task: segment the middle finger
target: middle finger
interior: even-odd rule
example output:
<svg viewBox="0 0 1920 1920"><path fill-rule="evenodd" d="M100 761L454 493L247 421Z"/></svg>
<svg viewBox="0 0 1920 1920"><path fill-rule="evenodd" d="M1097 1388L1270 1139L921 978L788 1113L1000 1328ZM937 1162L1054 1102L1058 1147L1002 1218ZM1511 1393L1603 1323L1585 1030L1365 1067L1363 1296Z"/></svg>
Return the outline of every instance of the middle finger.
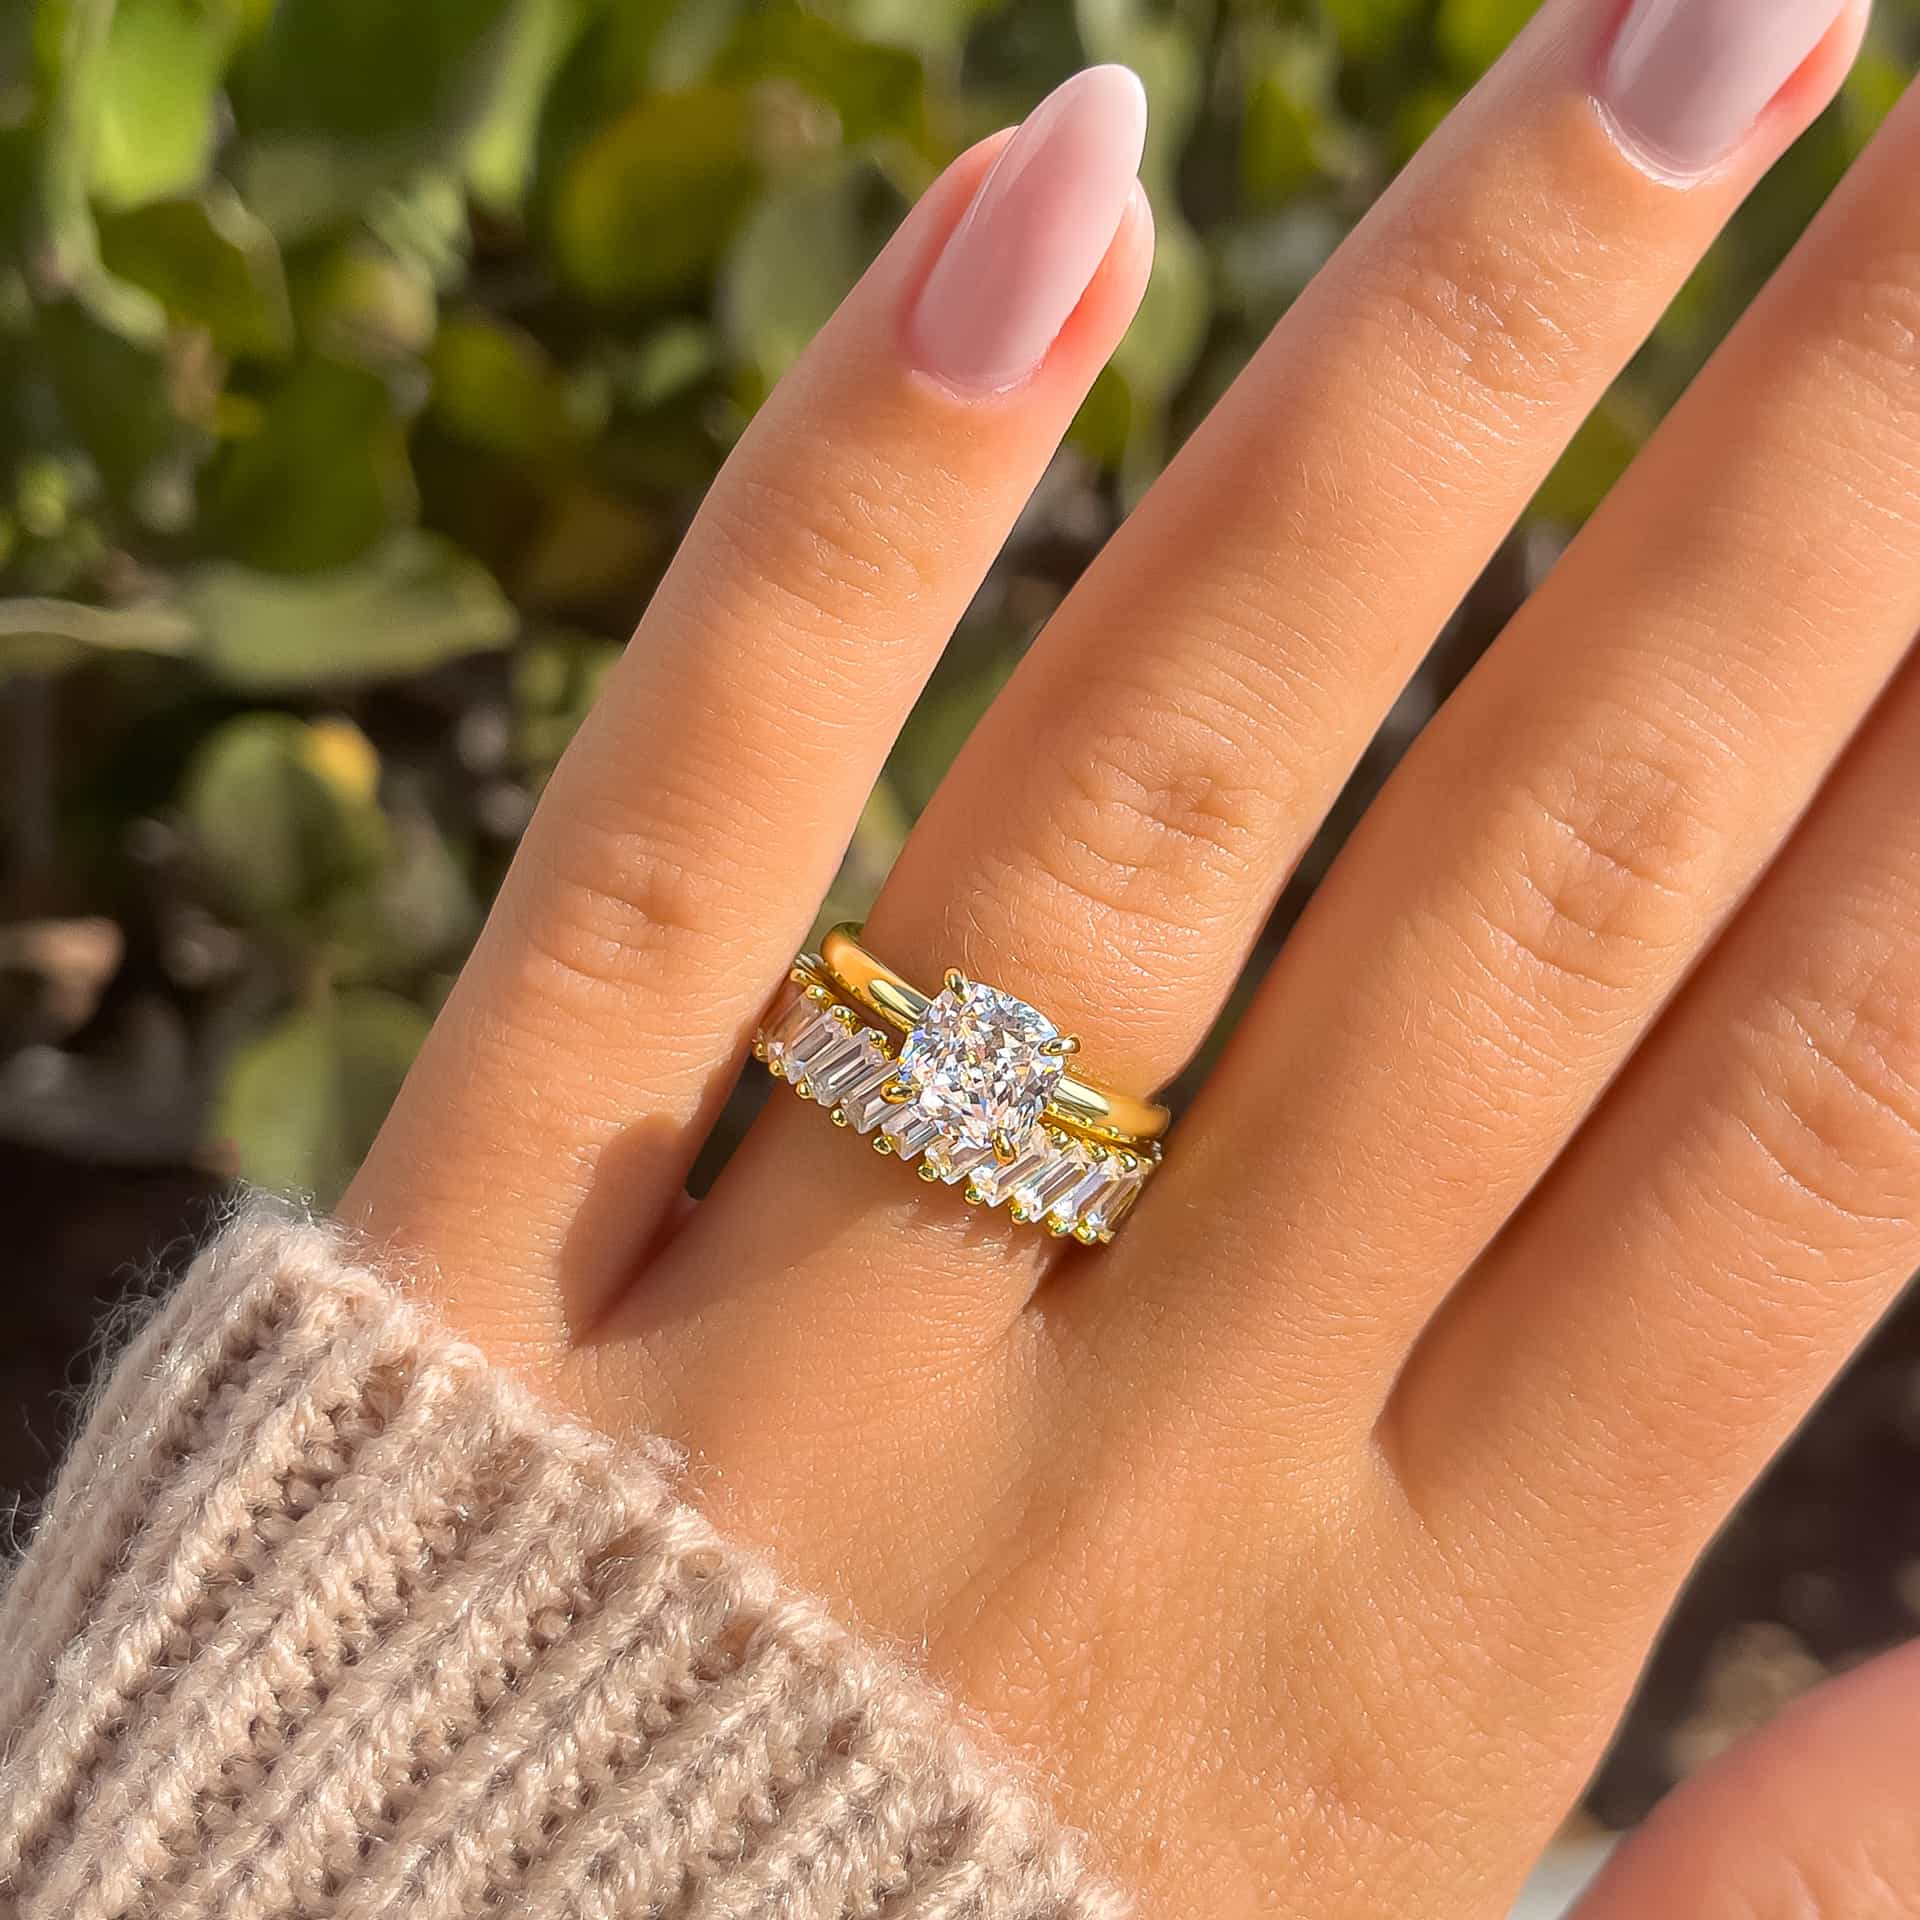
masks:
<svg viewBox="0 0 1920 1920"><path fill-rule="evenodd" d="M1684 185L1649 168L1646 146L1675 142L1673 103L1647 104L1645 72L1616 58L1616 45L1657 73L1713 52L1683 39L1643 48L1610 0L1553 3L1340 250L1063 607L971 741L912 837L868 923L871 945L909 976L936 981L949 964L1012 989L1082 1032L1089 1064L1123 1088L1145 1092L1179 1068L1215 1016L1281 884L1412 670L1588 411L1632 353L1743 194L1839 80L1859 25L1837 0L1789 0L1762 9L1710 0L1646 0L1634 11L1682 21L1718 7L1723 34L1750 59L1750 103L1723 167ZM1629 113L1661 127L1622 135Z"/></svg>

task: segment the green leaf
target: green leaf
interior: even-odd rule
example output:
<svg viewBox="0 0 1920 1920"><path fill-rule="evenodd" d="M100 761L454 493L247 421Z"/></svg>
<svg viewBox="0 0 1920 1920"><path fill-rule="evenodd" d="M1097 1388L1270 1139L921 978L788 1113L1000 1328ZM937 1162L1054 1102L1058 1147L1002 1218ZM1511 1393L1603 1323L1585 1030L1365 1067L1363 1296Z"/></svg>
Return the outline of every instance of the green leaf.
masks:
<svg viewBox="0 0 1920 1920"><path fill-rule="evenodd" d="M187 576L182 606L197 625L201 658L227 685L258 692L287 692L347 681L380 682L421 672L462 656L506 647L516 631L516 616L489 572L448 543L430 534L398 534L353 566L300 576L275 575L221 562L203 566Z"/></svg>
<svg viewBox="0 0 1920 1920"><path fill-rule="evenodd" d="M695 288L721 258L759 180L749 96L739 88L705 87L643 98L577 152L561 185L554 217L554 241L562 274L577 291L596 301L626 304L663 299Z"/></svg>
<svg viewBox="0 0 1920 1920"><path fill-rule="evenodd" d="M376 372L397 368L409 373L433 339L438 319L438 304L432 278L419 261L401 257L376 242L356 236L319 256L308 254L296 279L295 302L300 332L320 354Z"/></svg>
<svg viewBox="0 0 1920 1920"><path fill-rule="evenodd" d="M862 203L868 180L861 169L839 164L781 183L761 199L741 229L720 273L716 301L723 329L736 358L757 371L764 389L772 387L831 315L870 262L881 238L879 224L866 219Z"/></svg>
<svg viewBox="0 0 1920 1920"><path fill-rule="evenodd" d="M1584 422L1535 496L1532 514L1578 527L1598 506L1626 469L1645 440L1650 426L1625 392L1616 388Z"/></svg>
<svg viewBox="0 0 1920 1920"><path fill-rule="evenodd" d="M545 463L570 447L575 438L569 418L567 382L535 338L475 308L450 315L435 338L430 358L433 386L428 411L437 428L470 445L516 460Z"/></svg>
<svg viewBox="0 0 1920 1920"><path fill-rule="evenodd" d="M1391 51L1406 34L1423 10L1424 0L1319 0L1319 9L1333 29L1343 53L1352 60L1371 59Z"/></svg>
<svg viewBox="0 0 1920 1920"><path fill-rule="evenodd" d="M54 671L96 652L128 652L177 657L192 650L196 636L192 621L177 609L159 602L118 608L104 608L53 598L0 598L0 680L12 673Z"/></svg>
<svg viewBox="0 0 1920 1920"><path fill-rule="evenodd" d="M1537 9L1540 0L1442 0L1436 26L1437 39L1451 66L1464 78L1476 78L1500 56Z"/></svg>
<svg viewBox="0 0 1920 1920"><path fill-rule="evenodd" d="M852 30L869 39L912 49L928 61L955 62L965 48L969 33L982 17L1006 11L1002 0L842 0L838 10Z"/></svg>
<svg viewBox="0 0 1920 1920"><path fill-rule="evenodd" d="M278 0L266 30L235 65L233 91L241 143L236 165L243 196L285 241L359 213L378 190L401 185L426 165L461 161L469 135L485 122L502 80L502 63L513 46L514 0Z"/></svg>
<svg viewBox="0 0 1920 1920"><path fill-rule="evenodd" d="M341 896L370 884L388 853L385 824L374 795L378 770L371 746L344 721L312 723L284 714L253 713L228 722L204 743L189 770L181 808L190 836L224 907L248 924L316 934L323 931L329 910Z"/></svg>
<svg viewBox="0 0 1920 1920"><path fill-rule="evenodd" d="M77 298L42 305L34 310L32 343L57 405L60 425L73 444L83 448L116 500L138 514L154 470L179 453L194 434L175 406L180 393L170 382L167 359L102 322Z"/></svg>
<svg viewBox="0 0 1920 1920"><path fill-rule="evenodd" d="M1141 176L1153 202L1156 227L1155 258L1142 305L1112 362L1127 388L1130 480L1136 485L1157 469L1162 458L1166 402L1192 368L1206 336L1213 305L1212 278L1204 246L1182 213L1178 189L1180 163L1200 102L1202 78L1196 43L1175 22L1146 16L1132 0L1077 0L1075 11L1088 52L1096 58L1124 61L1136 69L1146 88L1151 108Z"/></svg>
<svg viewBox="0 0 1920 1920"><path fill-rule="evenodd" d="M890 134L918 144L927 135L921 63L910 51L857 37L832 21L783 0L746 14L714 72L716 80L749 82L778 77L831 106L839 119L841 139L852 145Z"/></svg>
<svg viewBox="0 0 1920 1920"><path fill-rule="evenodd" d="M588 23L584 0L518 0L509 21L499 80L491 104L472 134L467 148L466 179L475 200L494 214L508 214L521 207L533 177L542 117L554 77Z"/></svg>
<svg viewBox="0 0 1920 1920"><path fill-rule="evenodd" d="M1327 176L1349 181L1364 171L1366 149L1341 115L1336 95L1337 65L1332 48L1321 38L1297 32L1269 36L1249 87L1241 144L1241 172L1249 198L1257 205L1277 206Z"/></svg>
<svg viewBox="0 0 1920 1920"><path fill-rule="evenodd" d="M214 144L222 75L240 24L239 9L225 0L118 0L103 53L91 173L93 195L106 207L124 209L188 192L203 180Z"/></svg>
<svg viewBox="0 0 1920 1920"><path fill-rule="evenodd" d="M322 1207L338 1199L371 1143L428 1031L427 1015L403 999L368 988L332 994L321 1006L292 1013L242 1045L229 1059L215 1100L213 1126L216 1136L232 1145L241 1177L267 1188L311 1194Z"/></svg>
<svg viewBox="0 0 1920 1920"><path fill-rule="evenodd" d="M1139 310L1114 355L1112 365L1128 386L1134 430L1156 435L1129 447L1157 467L1162 451L1156 434L1166 401L1191 371L1206 338L1213 305L1211 271L1204 246L1186 222L1175 216L1158 222L1154 265Z"/></svg>
<svg viewBox="0 0 1920 1920"><path fill-rule="evenodd" d="M228 444L209 473L203 492L207 528L225 551L249 565L292 572L339 566L367 550L384 532L411 517L415 503L404 428L387 382L369 371L310 355L295 363L281 380L258 395L259 424L253 432Z"/></svg>
<svg viewBox="0 0 1920 1920"><path fill-rule="evenodd" d="M99 231L103 262L111 272L154 296L175 325L203 330L215 346L228 355L280 356L292 343L292 318L278 249L269 230L249 213L228 187L216 181L194 198L153 201L126 213L104 217Z"/></svg>

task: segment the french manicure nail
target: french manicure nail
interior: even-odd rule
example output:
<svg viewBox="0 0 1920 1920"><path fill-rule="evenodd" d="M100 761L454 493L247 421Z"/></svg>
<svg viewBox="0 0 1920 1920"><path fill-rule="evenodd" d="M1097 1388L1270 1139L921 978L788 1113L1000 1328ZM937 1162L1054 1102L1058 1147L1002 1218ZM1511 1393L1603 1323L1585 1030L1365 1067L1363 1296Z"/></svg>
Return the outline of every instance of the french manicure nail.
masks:
<svg viewBox="0 0 1920 1920"><path fill-rule="evenodd" d="M920 293L908 331L920 367L956 390L975 393L1006 390L1035 371L1091 281L1117 231L1140 165L1146 121L1146 98L1138 77L1122 65L1104 65L1083 71L1061 85L1034 109L996 159L949 238Z"/></svg>
<svg viewBox="0 0 1920 1920"><path fill-rule="evenodd" d="M1601 99L1625 141L1658 168L1685 176L1707 172L1731 156L1761 117L1770 102L1822 40L1839 15L1842 0L1634 0L1615 37L1601 86Z"/></svg>

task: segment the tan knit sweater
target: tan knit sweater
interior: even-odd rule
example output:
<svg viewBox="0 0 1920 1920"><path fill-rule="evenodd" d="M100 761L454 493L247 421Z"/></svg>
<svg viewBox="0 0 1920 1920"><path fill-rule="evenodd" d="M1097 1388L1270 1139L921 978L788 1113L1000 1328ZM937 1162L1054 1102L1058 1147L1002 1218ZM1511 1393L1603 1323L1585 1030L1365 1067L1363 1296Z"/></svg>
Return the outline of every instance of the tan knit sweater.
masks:
<svg viewBox="0 0 1920 1920"><path fill-rule="evenodd" d="M671 1490L667 1450L627 1451L541 1407L359 1263L334 1231L256 1211L233 1225L137 1336L96 1400L33 1541L0 1603L0 1909L6 1920L441 1919L491 1913L604 1920L1114 1920L1124 1908L1022 1786L982 1756L929 1689L726 1543Z"/></svg>

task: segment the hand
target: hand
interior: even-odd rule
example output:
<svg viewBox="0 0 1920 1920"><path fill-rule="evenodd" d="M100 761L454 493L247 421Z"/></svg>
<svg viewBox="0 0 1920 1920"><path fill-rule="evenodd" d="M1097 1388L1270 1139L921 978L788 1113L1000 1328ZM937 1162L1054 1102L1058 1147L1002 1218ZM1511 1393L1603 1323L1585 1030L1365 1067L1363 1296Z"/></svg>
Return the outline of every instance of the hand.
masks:
<svg viewBox="0 0 1920 1920"><path fill-rule="evenodd" d="M1591 1766L1673 1590L1727 1509L1920 1258L1920 679L1900 665L1920 617L1920 100L1907 104L1549 580L1397 772L1262 984L1124 1234L1094 1255L920 1184L790 1097L770 1108L697 1210L682 1182L819 902L897 726L1143 289L1150 247L1132 81L1099 69L935 186L738 447L542 806L498 906L346 1208L413 1258L456 1323L598 1425L678 1440L716 1517L874 1631L922 1647L936 1677L1042 1766L1152 1913L1461 1916L1497 1913ZM1835 88L1863 26L1858 0L1554 1L1329 265L1042 634L921 820L867 925L872 948L923 983L951 965L1018 993L1081 1034L1090 1075L1142 1094L1174 1073L1212 1024L1279 887L1416 662L1550 465L1743 194Z"/></svg>

